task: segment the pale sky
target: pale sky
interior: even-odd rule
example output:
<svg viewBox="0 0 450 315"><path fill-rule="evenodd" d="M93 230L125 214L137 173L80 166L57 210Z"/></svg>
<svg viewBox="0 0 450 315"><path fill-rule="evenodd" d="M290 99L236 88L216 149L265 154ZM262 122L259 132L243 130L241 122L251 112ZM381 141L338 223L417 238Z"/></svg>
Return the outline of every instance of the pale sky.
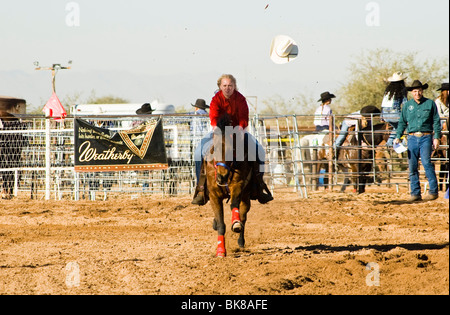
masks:
<svg viewBox="0 0 450 315"><path fill-rule="evenodd" d="M400 52L418 51L421 58L449 58L449 0L419 0L317 0L313 1L293 0L179 0L165 1L143 0L80 0L76 1L56 0L0 0L2 15L0 22L0 94L24 98L34 106L43 105L51 95L50 72L34 70L33 62L38 60L43 67L57 62L67 66L67 60L73 60L72 69L59 72L57 79L57 92L60 98L78 93L88 96L93 89L97 96L112 95L125 98L135 103L151 101L156 98L176 106L185 106L202 97L209 103L216 88L216 80L222 73L231 73L237 78L239 90L246 96L258 96L259 101L275 95L290 98L301 92L319 96L322 91L333 91L345 83L349 65L354 57L369 49L388 48ZM291 36L299 44L299 57L289 64L277 65L269 59L271 39L280 34Z"/></svg>

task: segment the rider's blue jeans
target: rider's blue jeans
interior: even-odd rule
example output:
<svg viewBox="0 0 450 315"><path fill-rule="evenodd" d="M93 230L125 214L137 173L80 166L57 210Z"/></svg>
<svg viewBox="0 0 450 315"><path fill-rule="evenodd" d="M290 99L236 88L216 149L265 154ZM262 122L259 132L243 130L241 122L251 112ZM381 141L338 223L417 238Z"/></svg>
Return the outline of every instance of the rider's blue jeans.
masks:
<svg viewBox="0 0 450 315"><path fill-rule="evenodd" d="M416 196L421 196L421 190L419 176L419 157L425 170L425 174L429 183L429 194L436 195L438 194L438 184L434 166L431 162L431 157L433 141L433 135L428 135L419 137L409 135L408 138L408 153L410 185L411 189L411 195Z"/></svg>

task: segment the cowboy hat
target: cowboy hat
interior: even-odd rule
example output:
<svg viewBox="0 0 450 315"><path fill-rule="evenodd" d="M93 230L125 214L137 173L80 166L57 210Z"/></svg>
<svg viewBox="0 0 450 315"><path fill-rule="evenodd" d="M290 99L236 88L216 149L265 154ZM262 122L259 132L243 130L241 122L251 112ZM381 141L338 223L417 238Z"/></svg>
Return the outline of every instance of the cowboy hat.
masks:
<svg viewBox="0 0 450 315"><path fill-rule="evenodd" d="M194 107L202 109L208 109L211 107L207 105L206 104L206 103L204 99L197 99L195 103L196 104L190 104Z"/></svg>
<svg viewBox="0 0 450 315"><path fill-rule="evenodd" d="M317 101L320 102L325 102L323 101L329 100L333 98L336 98L336 96L327 91L328 92L325 92L321 94L321 98Z"/></svg>
<svg viewBox="0 0 450 315"><path fill-rule="evenodd" d="M402 74L404 73L400 72L395 72L391 77L387 79L387 81L392 82L396 82L405 80L408 77Z"/></svg>
<svg viewBox="0 0 450 315"><path fill-rule="evenodd" d="M136 114L153 114L151 113L155 110L152 109L150 104L148 103L143 104L137 111L136 109Z"/></svg>
<svg viewBox="0 0 450 315"><path fill-rule="evenodd" d="M449 90L449 83L442 83L441 86L442 87L438 89L438 91Z"/></svg>
<svg viewBox="0 0 450 315"><path fill-rule="evenodd" d="M288 63L292 61L298 57L298 50L299 52L298 46L294 40L288 36L284 35L277 35L272 41L270 51L270 57L273 62L277 64L283 64Z"/></svg>
<svg viewBox="0 0 450 315"><path fill-rule="evenodd" d="M428 89L429 85L427 83L423 85L419 80L415 80L410 87L407 87L407 90L410 91L415 90L413 89L418 89L420 88L424 90Z"/></svg>
<svg viewBox="0 0 450 315"><path fill-rule="evenodd" d="M360 110L360 114L364 117L371 117L371 114L380 114L381 112L379 108L375 106L371 105L369 105L364 107Z"/></svg>

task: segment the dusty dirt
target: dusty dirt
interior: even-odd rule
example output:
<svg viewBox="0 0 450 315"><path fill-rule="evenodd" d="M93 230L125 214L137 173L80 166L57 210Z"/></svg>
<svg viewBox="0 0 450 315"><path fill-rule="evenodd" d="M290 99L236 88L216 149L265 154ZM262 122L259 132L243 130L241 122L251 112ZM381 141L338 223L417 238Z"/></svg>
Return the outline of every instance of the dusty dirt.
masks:
<svg viewBox="0 0 450 315"><path fill-rule="evenodd" d="M222 260L214 257L217 238L216 232L212 230L212 212L210 206L198 207L190 204L191 196L168 198L156 196L133 199L129 196L102 201L33 201L19 198L11 201L0 200L0 294L69 294L228 295L375 294L449 294L449 203L442 195L437 201L407 204L407 192L396 193L389 189L369 188L367 194L357 195L351 193L319 192L311 193L309 199L300 199L297 194L287 191L276 191L275 200L268 205L254 203L249 215L246 233L247 247L239 251L236 235L231 232L228 223L226 240L228 256ZM226 223L232 215L227 210Z"/></svg>

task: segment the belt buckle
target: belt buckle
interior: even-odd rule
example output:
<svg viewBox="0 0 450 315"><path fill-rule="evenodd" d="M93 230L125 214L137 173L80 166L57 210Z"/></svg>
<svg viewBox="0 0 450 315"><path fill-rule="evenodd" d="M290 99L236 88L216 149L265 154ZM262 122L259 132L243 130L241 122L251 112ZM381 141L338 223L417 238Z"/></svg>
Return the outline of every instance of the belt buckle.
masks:
<svg viewBox="0 0 450 315"><path fill-rule="evenodd" d="M414 133L414 136L418 137L422 137L423 135L423 133L421 132L418 132Z"/></svg>

